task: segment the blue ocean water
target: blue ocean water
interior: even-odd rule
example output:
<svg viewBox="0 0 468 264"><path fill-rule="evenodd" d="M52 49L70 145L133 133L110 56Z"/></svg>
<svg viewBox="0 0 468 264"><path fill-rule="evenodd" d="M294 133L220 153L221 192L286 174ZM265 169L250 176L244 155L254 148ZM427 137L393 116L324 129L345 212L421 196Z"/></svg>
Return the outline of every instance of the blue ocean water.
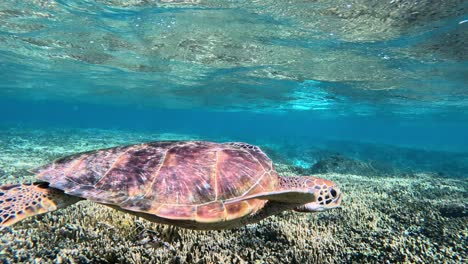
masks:
<svg viewBox="0 0 468 264"><path fill-rule="evenodd" d="M10 227L0 227L0 263L390 263L467 263L468 189L466 179L468 172L468 0L384 0L261 0L0 0L0 206L0 225L16 218L36 214L45 202L67 200L51 183L52 188L30 185L8 185L33 179L32 169L65 155L96 149L160 139L192 139L218 141L242 141L258 145L273 160L279 176L316 175L335 181L343 194L342 207L314 214L283 212L258 223L228 231L194 232L160 225L85 200L59 211L31 217ZM129 195L102 189L100 201L119 207L116 198ZM67 183L73 194L90 200L90 185L75 186ZM99 170L112 163L101 157L85 160ZM148 214L151 201L139 204L135 194L133 208ZM82 159L68 168L79 167L76 179L87 178ZM104 175L123 164L121 155ZM122 179L115 176L110 185L120 187ZM167 214L180 204L164 204ZM165 186L169 196L175 193L173 186ZM71 181L62 169L57 176ZM36 193L53 194L41 200ZM200 225L196 217L184 221ZM335 197L338 189L334 187L328 192ZM133 174L141 173L127 162ZM142 168L140 179L149 179Z"/></svg>
<svg viewBox="0 0 468 264"><path fill-rule="evenodd" d="M392 1L378 4L361 1L264 2L234 1L117 1L1 1L0 11L0 124L4 127L14 126L95 128L196 134L202 138L240 140L256 143L270 143L326 148L349 154L356 153L329 143L344 141L458 155L468 152L467 33L466 2L450 1L445 3ZM359 158L372 159L373 153L359 150ZM448 169L440 166L432 169L437 171Z"/></svg>
<svg viewBox="0 0 468 264"><path fill-rule="evenodd" d="M429 4L407 7L390 3L372 7L359 5L363 1L302 3L290 4L269 1L262 3L211 1L157 1L153 2L87 1L3 1L0 7L0 101L1 109L0 124L7 126L19 125L88 127L192 133L212 138L225 136L254 142L261 139L284 140L297 144L334 140L359 141L417 148L426 150L468 152L467 83L466 4L454 1L438 7L440 11L424 16L404 17L413 9L430 8Z"/></svg>

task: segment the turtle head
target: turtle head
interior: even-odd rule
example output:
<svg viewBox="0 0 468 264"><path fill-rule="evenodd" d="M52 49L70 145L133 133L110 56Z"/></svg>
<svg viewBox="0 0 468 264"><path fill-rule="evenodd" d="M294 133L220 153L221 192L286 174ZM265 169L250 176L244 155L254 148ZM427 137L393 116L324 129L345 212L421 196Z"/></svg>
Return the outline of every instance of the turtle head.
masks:
<svg viewBox="0 0 468 264"><path fill-rule="evenodd" d="M340 207L342 199L342 194L340 190L335 183L329 180L324 179L310 176L304 177L296 177L296 187L307 188L309 192L313 192L315 197L315 201L304 204L293 209L298 212L315 212L327 210Z"/></svg>

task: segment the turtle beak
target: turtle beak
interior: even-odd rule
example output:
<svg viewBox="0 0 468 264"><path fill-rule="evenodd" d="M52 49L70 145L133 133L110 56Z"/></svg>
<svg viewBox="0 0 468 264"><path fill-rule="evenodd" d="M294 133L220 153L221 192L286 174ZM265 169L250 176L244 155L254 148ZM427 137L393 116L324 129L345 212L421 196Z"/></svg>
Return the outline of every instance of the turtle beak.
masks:
<svg viewBox="0 0 468 264"><path fill-rule="evenodd" d="M332 202L329 207L330 209L333 208L337 208L341 207L342 198L342 194L340 192L339 194Z"/></svg>
<svg viewBox="0 0 468 264"><path fill-rule="evenodd" d="M329 191L333 198L331 202L331 203L328 204L327 208L329 209L341 207L342 198L343 196L340 190L336 187L331 187Z"/></svg>

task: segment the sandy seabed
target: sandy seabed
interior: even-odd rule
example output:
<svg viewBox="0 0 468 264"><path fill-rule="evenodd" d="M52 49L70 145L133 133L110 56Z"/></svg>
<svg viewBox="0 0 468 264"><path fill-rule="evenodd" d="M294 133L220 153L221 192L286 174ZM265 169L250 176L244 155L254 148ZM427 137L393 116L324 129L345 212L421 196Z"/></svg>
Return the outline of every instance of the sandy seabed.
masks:
<svg viewBox="0 0 468 264"><path fill-rule="evenodd" d="M0 252L0 263L236 263L466 263L468 256L468 187L466 179L431 173L397 173L393 175L359 175L327 172L318 176L337 182L345 196L342 208L322 213L309 214L286 212L254 224L237 229L221 231L193 231L155 224L101 205L83 201L65 209L28 219L9 228L1 229ZM201 139L195 135L156 134L102 130L44 129L8 128L0 132L0 181L6 183L32 181L33 177L28 170L62 156L88 150L113 146L164 139ZM280 175L298 175L299 169L283 160L275 165ZM225 142L230 139L218 139Z"/></svg>

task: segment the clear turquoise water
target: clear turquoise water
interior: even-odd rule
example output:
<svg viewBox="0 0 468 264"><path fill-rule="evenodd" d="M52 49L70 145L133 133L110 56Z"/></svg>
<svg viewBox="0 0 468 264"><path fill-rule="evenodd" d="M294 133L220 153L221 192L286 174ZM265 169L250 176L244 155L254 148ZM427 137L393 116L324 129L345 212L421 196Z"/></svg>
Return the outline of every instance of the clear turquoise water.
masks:
<svg viewBox="0 0 468 264"><path fill-rule="evenodd" d="M261 144L267 142L299 147L292 155L301 156L300 146L318 147L333 150L365 159L389 159L384 155L375 157L379 151L361 147L358 151L329 142L359 142L433 153L422 158L408 153L403 156L413 167L439 171L451 171L443 161L448 154L461 155L468 152L467 23L467 4L462 1L445 1L439 4L428 1L389 1L378 3L362 1L176 1L31 1L1 1L0 9L0 127L15 126L98 128L196 134L205 139L220 140L227 138ZM464 173L463 158L458 163L457 176Z"/></svg>
<svg viewBox="0 0 468 264"><path fill-rule="evenodd" d="M0 263L146 263L151 261L165 263L409 263L467 263L468 92L468 0L380 0L261 0L0 0L0 183L32 180L31 169L61 156L93 149L160 139L199 139L219 141L243 141L259 145L272 158L280 175L317 175L335 181L344 193L343 208L310 215L286 213L243 228L219 232L192 232L161 226L84 202L60 211L29 219L10 228L0 228Z"/></svg>

